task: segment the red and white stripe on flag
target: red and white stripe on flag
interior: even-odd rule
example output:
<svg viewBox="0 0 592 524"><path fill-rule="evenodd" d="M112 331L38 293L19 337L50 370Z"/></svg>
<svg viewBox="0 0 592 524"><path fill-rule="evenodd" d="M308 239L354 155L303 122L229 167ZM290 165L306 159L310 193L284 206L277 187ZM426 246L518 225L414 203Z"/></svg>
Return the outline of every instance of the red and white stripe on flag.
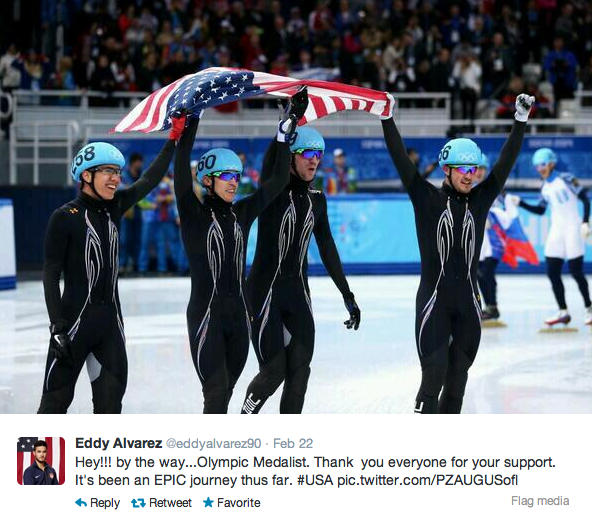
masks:
<svg viewBox="0 0 592 524"><path fill-rule="evenodd" d="M305 85L308 89L309 104L303 118L298 124L303 125L328 115L345 110L362 110L378 116L388 116L392 111L391 105L392 101L385 92L334 82L318 80L298 80L286 77L255 72L255 83L264 89L268 94L282 98L287 98L295 94L300 86Z"/></svg>
<svg viewBox="0 0 592 524"><path fill-rule="evenodd" d="M24 472L27 468L35 462L35 458L32 449L34 443L38 440L45 440L47 444L47 453L46 462L57 472L59 484L62 485L65 480L65 440L61 437L19 437L17 445L17 482L22 485ZM20 446L21 439L23 442Z"/></svg>
<svg viewBox="0 0 592 524"><path fill-rule="evenodd" d="M110 132L149 132L167 129L170 125L172 115L183 109L192 114L233 101L247 99L251 97L267 94L280 98L287 98L295 94L300 86L308 86L309 104L305 114L299 124L303 125L333 113L346 110L362 110L378 116L387 116L392 113L393 100L385 92L334 82L309 79L298 79L249 70L217 67L203 70L183 77L154 92L137 104Z"/></svg>

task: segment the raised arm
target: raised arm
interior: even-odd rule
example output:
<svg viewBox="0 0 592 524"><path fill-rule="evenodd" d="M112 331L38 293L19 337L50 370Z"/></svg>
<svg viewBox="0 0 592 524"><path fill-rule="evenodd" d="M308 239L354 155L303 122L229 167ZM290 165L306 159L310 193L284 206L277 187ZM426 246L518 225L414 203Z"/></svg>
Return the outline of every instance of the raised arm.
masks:
<svg viewBox="0 0 592 524"><path fill-rule="evenodd" d="M124 189L118 192L119 204L122 214L142 199L159 184L162 179L167 172L175 150L176 142L181 135L185 126L185 114L180 117L174 117L169 134L169 139L166 141L158 155L143 174L136 182Z"/></svg>
<svg viewBox="0 0 592 524"><path fill-rule="evenodd" d="M416 167L409 157L405 146L401 136L395 124L394 118L382 119L383 132L386 145L392 160L395 166L405 188L408 191L416 179L423 180Z"/></svg>
<svg viewBox="0 0 592 524"><path fill-rule="evenodd" d="M249 224L253 222L274 199L281 193L288 183L290 178L290 151L287 141L287 137L282 128L282 124L286 125L284 120L280 124L275 143L268 148L268 153L272 146L275 151L273 155L274 161L272 165L264 163L261 176L262 183L258 189L251 195L243 199L236 204L236 208L239 213L243 214L244 218ZM296 125L295 119L291 124Z"/></svg>
<svg viewBox="0 0 592 524"><path fill-rule="evenodd" d="M492 203L501 191L515 163L521 148L529 112L534 102L535 98L522 93L516 100L516 105L515 120L512 129L488 178L479 186L481 191L485 193Z"/></svg>
<svg viewBox="0 0 592 524"><path fill-rule="evenodd" d="M122 214L142 199L153 189L158 185L166 173L173 156L175 148L175 140L167 140L158 155L148 168L136 182L118 192L119 204Z"/></svg>
<svg viewBox="0 0 592 524"><path fill-rule="evenodd" d="M273 175L274 171L274 166L276 162L278 139L272 139L266 151L262 164L262 168L260 178L261 183L263 183L267 180Z"/></svg>
<svg viewBox="0 0 592 524"><path fill-rule="evenodd" d="M175 156L174 171L174 190L180 218L191 209L201 205L193 190L193 181L191 173L190 157L198 127L200 118L192 118L189 123L178 143Z"/></svg>
<svg viewBox="0 0 592 524"><path fill-rule="evenodd" d="M262 185L251 196L244 199L237 204L237 210L245 215L244 217L248 223L252 223L259 214L279 195L289 182L290 174L290 162L291 158L288 143L296 129L297 122L302 118L308 105L308 96L306 87L301 87L299 91L292 96L279 123L276 138L268 148L263 163L261 177Z"/></svg>

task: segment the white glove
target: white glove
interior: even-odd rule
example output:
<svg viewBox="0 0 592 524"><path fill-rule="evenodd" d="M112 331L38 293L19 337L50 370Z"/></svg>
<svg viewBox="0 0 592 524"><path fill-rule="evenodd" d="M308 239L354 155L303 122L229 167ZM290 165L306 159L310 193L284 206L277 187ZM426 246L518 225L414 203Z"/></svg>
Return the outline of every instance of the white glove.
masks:
<svg viewBox="0 0 592 524"><path fill-rule="evenodd" d="M294 131L297 125L297 121L295 115L290 115L279 121L278 125L277 142L286 142L289 137Z"/></svg>
<svg viewBox="0 0 592 524"><path fill-rule="evenodd" d="M591 229L591 228L588 222L583 222L581 225L581 234L584 239L588 238L592 232Z"/></svg>
<svg viewBox="0 0 592 524"><path fill-rule="evenodd" d="M528 118L531 109L535 101L535 97L524 94L520 94L516 99L515 108L516 106L516 111L514 116L516 120L522 122L526 122Z"/></svg>
<svg viewBox="0 0 592 524"><path fill-rule="evenodd" d="M517 195L511 194L507 194L505 198L505 204L506 208L511 207L518 207L521 201L521 197Z"/></svg>
<svg viewBox="0 0 592 524"><path fill-rule="evenodd" d="M394 110L395 102L393 95L387 92L388 93L385 93L390 103L390 110L388 114L386 115L381 115L380 118L382 120L387 120L393 118L393 114Z"/></svg>

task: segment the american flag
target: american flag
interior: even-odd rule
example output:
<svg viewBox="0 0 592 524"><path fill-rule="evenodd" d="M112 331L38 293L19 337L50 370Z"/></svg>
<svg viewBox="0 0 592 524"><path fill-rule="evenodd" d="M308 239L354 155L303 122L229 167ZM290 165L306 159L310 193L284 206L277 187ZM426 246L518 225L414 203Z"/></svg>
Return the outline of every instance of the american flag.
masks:
<svg viewBox="0 0 592 524"><path fill-rule="evenodd" d="M149 95L130 111L111 132L126 132L139 131L145 133L169 129L171 125L171 117L185 109L191 114L219 105L260 95L267 94L280 98L287 98L295 94L302 85L308 86L309 104L305 114L298 124L302 125L332 113L344 110L363 110L379 116L389 114L391 102L384 92L333 82L318 80L298 79L241 69L215 67L185 76Z"/></svg>
<svg viewBox="0 0 592 524"><path fill-rule="evenodd" d="M59 437L20 437L17 441L17 482L22 485L24 471L35 462L33 446L37 440L45 440L48 444L46 461L57 473L59 485L63 485L65 478L65 443L63 438Z"/></svg>

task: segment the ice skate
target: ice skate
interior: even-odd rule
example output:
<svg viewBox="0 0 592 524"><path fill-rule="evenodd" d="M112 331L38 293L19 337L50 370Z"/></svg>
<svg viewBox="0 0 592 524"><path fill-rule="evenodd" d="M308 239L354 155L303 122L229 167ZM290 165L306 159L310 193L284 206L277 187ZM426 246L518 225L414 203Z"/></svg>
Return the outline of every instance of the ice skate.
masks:
<svg viewBox="0 0 592 524"><path fill-rule="evenodd" d="M503 327L508 327L504 322L500 320L500 314L497 306L487 306L482 314L482 327L486 328Z"/></svg>
<svg viewBox="0 0 592 524"><path fill-rule="evenodd" d="M567 326L571 321L571 317L567 310L559 310L557 314L553 316L548 318L544 321L545 325L540 331L542 333L576 332L578 328L571 328Z"/></svg>
<svg viewBox="0 0 592 524"><path fill-rule="evenodd" d="M585 325L592 326L592 306L586 308L586 311L584 317L584 321Z"/></svg>

